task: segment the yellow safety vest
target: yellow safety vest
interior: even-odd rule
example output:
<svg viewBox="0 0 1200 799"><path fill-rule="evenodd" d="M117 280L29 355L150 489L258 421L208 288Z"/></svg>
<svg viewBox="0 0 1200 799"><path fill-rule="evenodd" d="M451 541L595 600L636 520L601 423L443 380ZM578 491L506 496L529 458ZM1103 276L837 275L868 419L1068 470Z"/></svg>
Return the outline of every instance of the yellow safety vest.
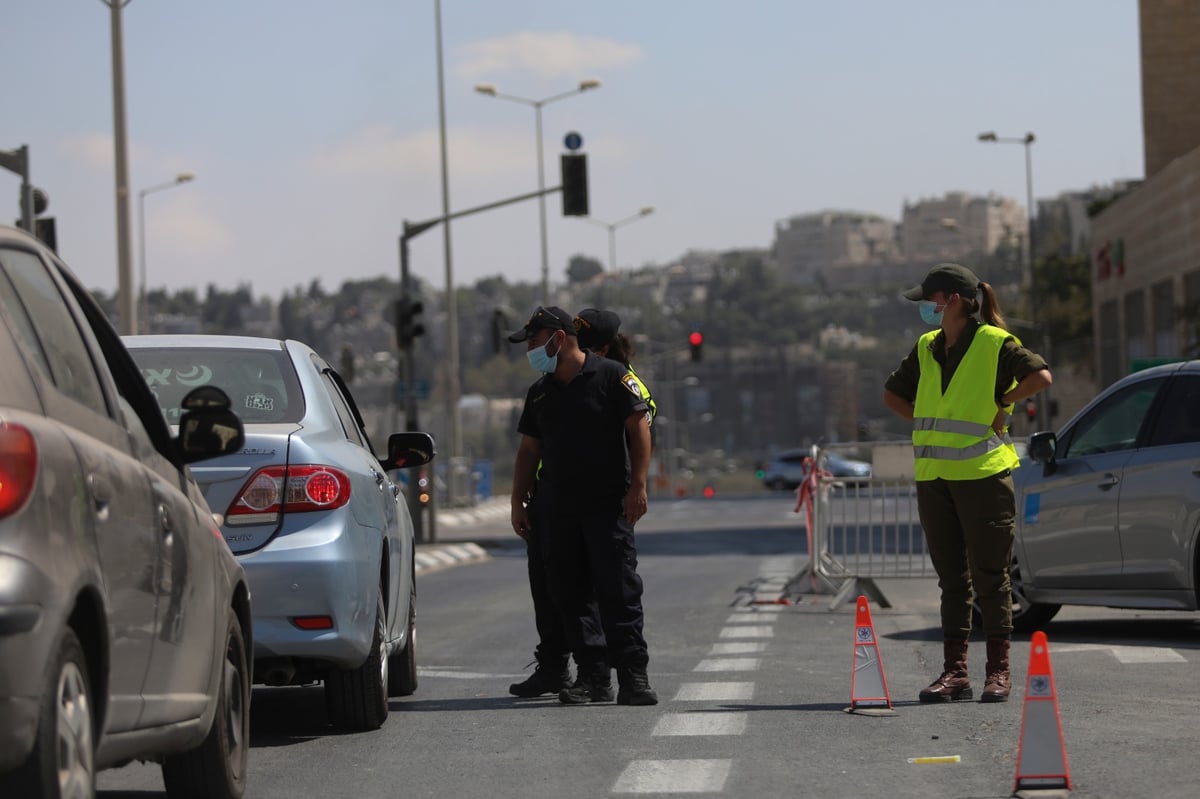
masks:
<svg viewBox="0 0 1200 799"><path fill-rule="evenodd" d="M938 331L932 331L922 336L917 345L920 373L914 409L913 441L916 481L981 479L1018 466L1019 460L1005 425L1002 437L991 428L997 411L995 395L999 354L1004 342L1013 335L1003 329L984 324L977 329L973 340L951 379L946 392L942 394L942 366L933 356L931 345ZM1012 405L1004 409L1011 416Z"/></svg>
<svg viewBox="0 0 1200 799"><path fill-rule="evenodd" d="M650 412L650 422L656 415L656 404L651 395L649 390L641 379L634 371L631 364L627 369L627 374L624 380L628 383L632 382L637 388L641 396L646 403Z"/></svg>

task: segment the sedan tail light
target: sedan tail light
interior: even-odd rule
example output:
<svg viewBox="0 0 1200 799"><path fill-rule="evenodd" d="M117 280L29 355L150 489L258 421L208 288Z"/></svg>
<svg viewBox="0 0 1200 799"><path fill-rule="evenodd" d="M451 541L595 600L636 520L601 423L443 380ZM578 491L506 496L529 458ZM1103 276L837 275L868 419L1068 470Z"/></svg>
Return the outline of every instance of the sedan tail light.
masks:
<svg viewBox="0 0 1200 799"><path fill-rule="evenodd" d="M346 473L333 467L321 465L294 465L290 466L272 466L259 469L245 484L226 512L225 520L228 525L272 523L278 520L281 514L332 510L348 503L351 491L350 481Z"/></svg>
<svg viewBox="0 0 1200 799"><path fill-rule="evenodd" d="M28 429L22 426L8 423L0 423L0 518L7 517L22 508L32 493L37 471L37 449L36 442Z"/></svg>

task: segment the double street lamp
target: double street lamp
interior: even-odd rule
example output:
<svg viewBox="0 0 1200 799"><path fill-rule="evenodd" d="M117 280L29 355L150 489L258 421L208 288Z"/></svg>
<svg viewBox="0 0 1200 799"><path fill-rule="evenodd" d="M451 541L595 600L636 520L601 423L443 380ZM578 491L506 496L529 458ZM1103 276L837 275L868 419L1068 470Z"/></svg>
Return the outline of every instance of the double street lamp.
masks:
<svg viewBox="0 0 1200 799"><path fill-rule="evenodd" d="M597 79L582 80L575 89L538 100L501 93L491 84L482 84L475 86L475 91L486 96L532 106L535 110L537 159L538 190L544 193L545 187L542 118L542 107L547 104L579 94L591 89L599 88L601 84ZM538 198L539 208L543 303L550 303L549 286L549 275L545 195L540 193Z"/></svg>
<svg viewBox="0 0 1200 799"><path fill-rule="evenodd" d="M652 206L647 206L642 208L635 214L615 222L609 223L590 217L578 217L582 220L607 228L609 235L609 273L615 274L617 269L616 248L616 232L617 228L652 214L656 209Z"/></svg>
<svg viewBox="0 0 1200 799"><path fill-rule="evenodd" d="M156 192L172 188L195 179L195 174L191 172L182 172L177 174L172 181L148 187L139 191L138 197L139 203L139 250L140 272L139 310L136 316L142 332L149 332L147 300L146 296L147 284L147 279L145 241L145 225L144 202L146 195ZM139 332L135 330L130 332Z"/></svg>

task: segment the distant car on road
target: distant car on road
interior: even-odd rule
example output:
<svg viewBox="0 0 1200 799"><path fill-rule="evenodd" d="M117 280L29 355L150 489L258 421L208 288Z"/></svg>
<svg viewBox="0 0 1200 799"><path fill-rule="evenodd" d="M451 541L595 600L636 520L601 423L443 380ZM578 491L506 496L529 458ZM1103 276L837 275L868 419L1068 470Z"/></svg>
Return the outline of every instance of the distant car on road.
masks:
<svg viewBox="0 0 1200 799"><path fill-rule="evenodd" d="M1030 462L1014 471L1018 518L1013 568L1014 626L1026 631L1041 628L1066 604L1135 608L1197 610L1200 568L1200 360L1159 366L1131 374L1104 390L1057 432L1034 433L1029 442Z"/></svg>
<svg viewBox="0 0 1200 799"><path fill-rule="evenodd" d="M180 435L172 436L140 374L102 310L57 257L28 234L0 226L0 544L0 797L93 797L96 772L136 759L161 762L167 796L235 799L244 793L249 739L251 612L246 577L219 533L212 514L187 466L241 448L244 432L224 393L213 386L191 389L179 398Z"/></svg>
<svg viewBox="0 0 1200 799"><path fill-rule="evenodd" d="M803 460L812 455L811 448L798 448L778 451L770 460L763 471L762 483L768 488L774 490L793 490L805 479ZM872 473L871 463L848 458L836 452L825 450L819 450L821 469L838 478L861 479L869 478Z"/></svg>
<svg viewBox="0 0 1200 799"><path fill-rule="evenodd" d="M245 448L194 470L210 505L223 515L221 533L246 570L255 598L254 682L275 686L302 685L323 680L328 714L337 727L358 730L378 729L388 715L388 697L410 695L417 687L413 524L399 487L388 474L391 469L424 465L434 457L433 438L421 432L394 433L388 437L386 457L376 455L347 384L319 354L299 341L231 336L168 335L126 337L125 341L169 424L180 421L182 397L194 386L216 383L225 386L245 424Z"/></svg>

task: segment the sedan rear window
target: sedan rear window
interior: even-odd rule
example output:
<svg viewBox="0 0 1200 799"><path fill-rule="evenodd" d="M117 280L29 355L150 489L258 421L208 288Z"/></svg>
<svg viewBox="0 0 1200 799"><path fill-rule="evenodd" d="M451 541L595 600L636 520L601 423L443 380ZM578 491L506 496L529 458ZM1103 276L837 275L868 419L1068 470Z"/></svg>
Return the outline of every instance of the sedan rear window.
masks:
<svg viewBox="0 0 1200 799"><path fill-rule="evenodd" d="M290 360L282 350L215 348L132 348L131 353L169 424L178 424L182 413L180 405L187 393L198 386L213 385L222 389L231 399L233 411L246 423L297 422L303 417L304 404L300 387Z"/></svg>

